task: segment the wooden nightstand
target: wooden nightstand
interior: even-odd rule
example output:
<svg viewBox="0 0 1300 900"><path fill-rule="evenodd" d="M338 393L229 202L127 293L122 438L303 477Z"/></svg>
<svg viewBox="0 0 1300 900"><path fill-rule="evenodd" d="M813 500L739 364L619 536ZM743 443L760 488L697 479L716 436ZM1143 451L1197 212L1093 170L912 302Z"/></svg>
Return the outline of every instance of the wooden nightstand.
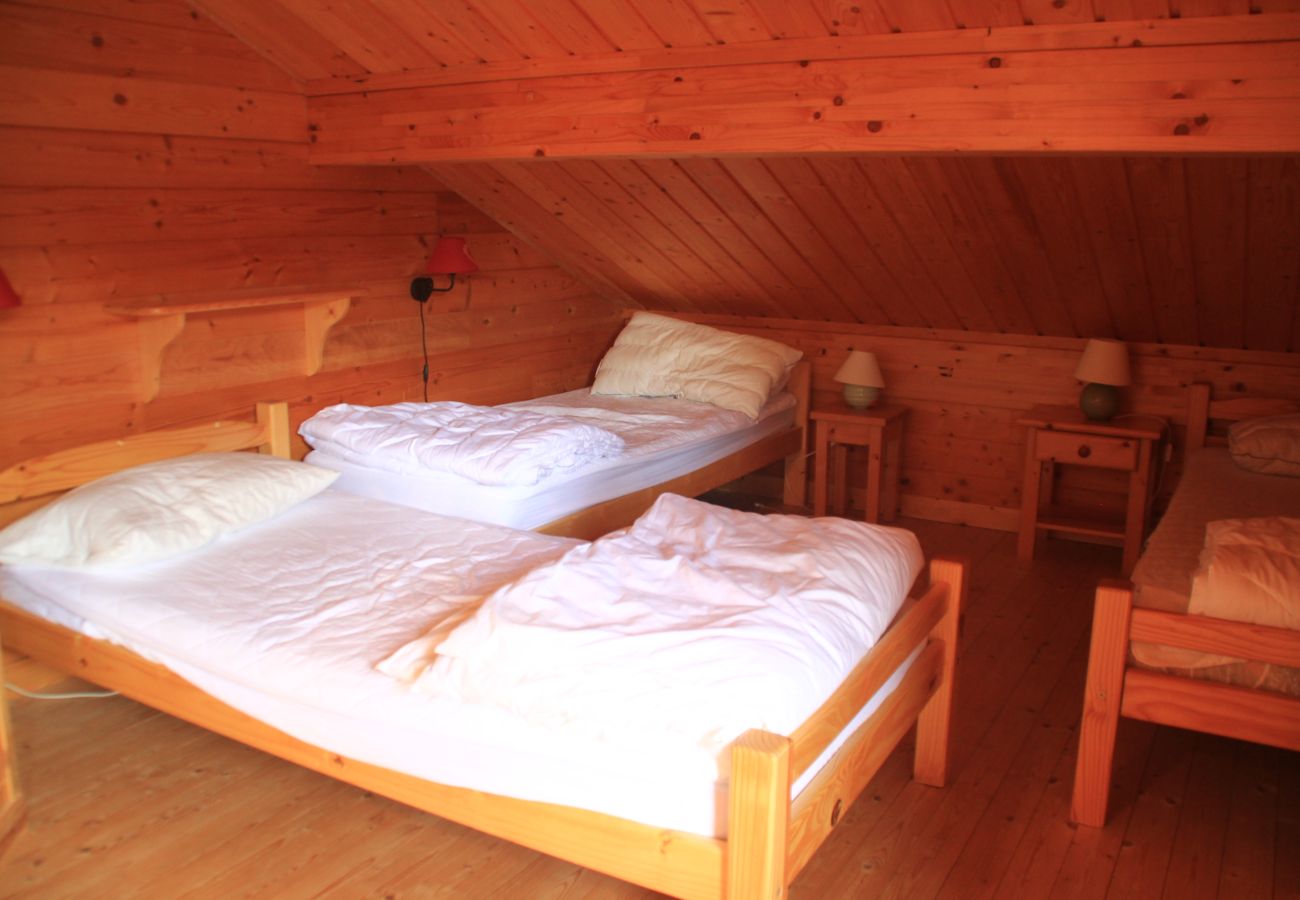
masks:
<svg viewBox="0 0 1300 900"><path fill-rule="evenodd" d="M1091 422L1076 408L1057 406L1035 406L1018 422L1028 427L1018 549L1021 560L1032 560L1039 531L1050 531L1117 539L1123 546L1122 572L1129 575L1137 560L1146 530L1154 484L1153 472L1155 448L1162 438L1162 428L1146 420L1117 418L1108 422ZM1064 509L1052 503L1051 489L1054 464L1061 463L1125 471L1129 472L1126 514L1118 519L1083 510Z"/></svg>
<svg viewBox="0 0 1300 900"><path fill-rule="evenodd" d="M842 404L834 407L813 410L810 415L815 427L814 516L827 515L830 470L833 466L835 488L834 513L842 516L846 507L847 481L847 447L851 445L869 448L867 471L866 521L879 522L882 515L890 522L897 516L899 502L899 467L903 425L908 409L900 406L882 405L858 411Z"/></svg>

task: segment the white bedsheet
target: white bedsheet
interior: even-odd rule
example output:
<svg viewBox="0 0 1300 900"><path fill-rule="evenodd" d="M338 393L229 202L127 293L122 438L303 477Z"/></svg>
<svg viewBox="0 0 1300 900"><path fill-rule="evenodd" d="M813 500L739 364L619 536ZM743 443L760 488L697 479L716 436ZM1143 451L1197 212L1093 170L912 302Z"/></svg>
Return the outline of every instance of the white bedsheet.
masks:
<svg viewBox="0 0 1300 900"><path fill-rule="evenodd" d="M532 485L554 473L579 468L601 458L620 454L624 447L623 439L592 422L517 408L480 407L456 402L400 403L375 408L342 403L327 407L304 422L298 431L313 447L340 458L401 474L418 474L425 471L445 472L484 485Z"/></svg>
<svg viewBox="0 0 1300 900"><path fill-rule="evenodd" d="M793 422L794 396L786 392L771 399L755 422L740 413L696 402L673 399L592 396L587 388L507 406L594 421L624 440L624 453L554 474L533 485L481 485L448 473L397 474L320 451L310 452L305 461L341 472L334 486L341 490L422 509L517 528L535 528L586 507L663 482L716 461L760 439L789 427Z"/></svg>
<svg viewBox="0 0 1300 900"><path fill-rule="evenodd" d="M609 813L660 827L704 834L725 834L726 788L714 754L680 739L610 747L569 730L540 727L504 709L421 694L374 669L377 663L445 616L456 614L508 581L578 545L574 541L431 515L330 490L266 522L223 537L207 548L162 563L94 573L33 567L0 567L0 593L11 603L83 633L124 645L168 668L220 700L303 740L341 754L438 782ZM856 721L862 720L902 677L901 670Z"/></svg>

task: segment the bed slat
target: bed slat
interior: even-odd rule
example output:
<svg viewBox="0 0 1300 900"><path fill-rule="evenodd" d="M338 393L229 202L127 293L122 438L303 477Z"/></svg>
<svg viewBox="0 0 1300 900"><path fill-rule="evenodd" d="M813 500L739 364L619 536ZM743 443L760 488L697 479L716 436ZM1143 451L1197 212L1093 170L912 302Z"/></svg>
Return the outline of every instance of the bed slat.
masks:
<svg viewBox="0 0 1300 900"><path fill-rule="evenodd" d="M1132 640L1183 648L1300 669L1300 632L1288 629L1227 620L1207 616L1183 615L1162 611L1134 608L1129 634Z"/></svg>
<svg viewBox="0 0 1300 900"><path fill-rule="evenodd" d="M1138 669L1129 669L1125 676L1122 710L1123 716L1294 750L1300 750L1300 699L1258 690L1196 680Z"/></svg>

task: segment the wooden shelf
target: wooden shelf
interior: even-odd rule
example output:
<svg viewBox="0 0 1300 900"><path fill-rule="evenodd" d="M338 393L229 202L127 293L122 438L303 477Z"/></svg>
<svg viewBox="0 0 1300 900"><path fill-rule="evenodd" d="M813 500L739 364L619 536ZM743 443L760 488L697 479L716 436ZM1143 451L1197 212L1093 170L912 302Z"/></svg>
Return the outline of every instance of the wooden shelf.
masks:
<svg viewBox="0 0 1300 900"><path fill-rule="evenodd" d="M324 343L329 331L349 310L351 300L362 291L319 291L294 288L282 288L151 296L106 304L105 311L139 321L142 401L155 399L160 388L162 359L165 348L182 332L188 313L215 313L298 305L303 307L304 346L303 375L316 374L322 366Z"/></svg>

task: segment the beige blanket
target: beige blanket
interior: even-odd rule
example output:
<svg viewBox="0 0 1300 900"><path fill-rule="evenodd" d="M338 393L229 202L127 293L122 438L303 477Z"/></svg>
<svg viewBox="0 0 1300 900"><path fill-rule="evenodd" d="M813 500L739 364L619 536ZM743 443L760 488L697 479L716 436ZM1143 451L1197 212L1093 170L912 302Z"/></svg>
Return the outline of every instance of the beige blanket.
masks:
<svg viewBox="0 0 1300 900"><path fill-rule="evenodd" d="M1252 623L1300 630L1300 518L1278 517L1216 520L1207 524L1205 545L1193 582L1188 609L1189 613Z"/></svg>

